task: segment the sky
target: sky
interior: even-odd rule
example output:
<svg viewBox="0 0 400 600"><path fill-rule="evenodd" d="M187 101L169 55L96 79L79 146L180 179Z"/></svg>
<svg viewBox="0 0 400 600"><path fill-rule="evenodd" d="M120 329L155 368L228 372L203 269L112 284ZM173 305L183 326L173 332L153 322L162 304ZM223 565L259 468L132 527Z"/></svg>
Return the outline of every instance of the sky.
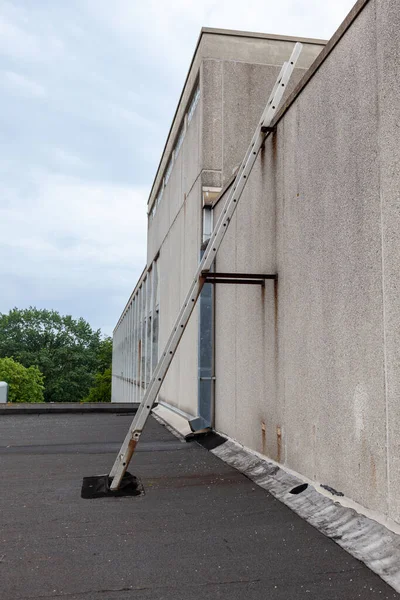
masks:
<svg viewBox="0 0 400 600"><path fill-rule="evenodd" d="M145 264L147 223L147 199L199 34L202 26L215 27L329 39L353 6L355 0L246 0L41 0L0 0L0 314L16 307L38 306L85 318L94 328L110 334Z"/></svg>

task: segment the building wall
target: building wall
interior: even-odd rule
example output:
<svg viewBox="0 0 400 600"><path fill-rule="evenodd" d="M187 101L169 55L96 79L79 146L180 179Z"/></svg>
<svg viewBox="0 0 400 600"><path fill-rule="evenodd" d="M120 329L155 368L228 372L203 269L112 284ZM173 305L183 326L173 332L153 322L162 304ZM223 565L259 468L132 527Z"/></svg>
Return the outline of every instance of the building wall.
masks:
<svg viewBox="0 0 400 600"><path fill-rule="evenodd" d="M318 482L327 484L369 508L400 522L399 434L399 367L400 323L399 291L400 227L399 193L400 179L398 133L400 118L400 28L398 5L394 0L370 0L278 123L276 134L268 138L217 258L217 271L278 272L279 283L267 282L264 290L255 286L216 286L216 373L215 428ZM232 120L223 129L223 144L243 121L243 109L225 113Z"/></svg>
<svg viewBox="0 0 400 600"><path fill-rule="evenodd" d="M241 159L252 130L260 116L284 60L288 58L294 45L294 41L241 38L239 46L235 37L214 35L204 35L198 51L203 60L196 58L197 76L191 75L192 89L186 92L186 111L178 109L181 122L174 123L171 134L170 157L176 144L181 126L186 122L185 135L166 185L162 185L163 177L158 175L158 187L154 186L154 198L163 189L162 198L149 220L148 237L148 268L157 255L160 280L159 331L159 349L164 347L198 266L200 254L202 227L202 187L221 187ZM159 399L192 416L197 416L198 392L198 310L196 307L160 392ZM291 82L291 89L300 80L306 69L322 49L322 45L308 44ZM230 111L239 111L246 116L237 131L230 131ZM200 91L199 102L189 124L187 114L191 99L198 84ZM236 55L245 58L278 64L256 64L230 59ZM168 156L161 161L164 177L169 160ZM210 54L216 54L219 58L206 58ZM224 129L230 133L227 137L222 136ZM221 36L223 43L217 41Z"/></svg>
<svg viewBox="0 0 400 600"><path fill-rule="evenodd" d="M363 9L277 123L276 133L268 137L217 257L217 271L278 273L278 282L267 281L264 288L253 286L215 286L215 428L316 481L327 484L367 507L400 522L399 348L400 344L399 270L400 248L400 166L398 126L400 121L400 16L397 0L371 0L357 3ZM289 54L294 41L266 44L275 50L267 58L265 41L204 35L194 60L148 205L151 209L196 80L200 74L201 99L176 160L165 195L149 225L148 268L158 255L160 325L158 346L163 347L198 263L201 235L201 202L203 185L223 186L239 163L274 82L280 64ZM194 314L159 397L192 415L197 411L197 318ZM116 339L129 365L129 336L124 336L120 323ZM299 65L305 69L322 47L306 45L309 62ZM223 199L214 210L216 219L223 206ZM296 71L292 86L305 70Z"/></svg>
<svg viewBox="0 0 400 600"><path fill-rule="evenodd" d="M204 187L220 188L240 161L250 135L261 113L283 61L288 58L295 43L293 38L204 29L201 35L171 128L154 182L149 201L147 265L126 306L114 332L112 401L141 401L158 356L165 344L196 270L199 261L202 236L202 203ZM192 416L196 416L198 408L198 311L196 307L159 395L159 401L165 402ZM323 48L323 44L315 40L305 40L304 49L291 83L292 88ZM229 130L233 121L229 116L230 110L236 115L242 113L245 117L235 130ZM156 271L157 294L152 296L150 282ZM190 109L198 88L200 92L196 110ZM182 144L178 143L183 129L184 135ZM172 170L168 166L172 158ZM223 131L230 133L225 138Z"/></svg>

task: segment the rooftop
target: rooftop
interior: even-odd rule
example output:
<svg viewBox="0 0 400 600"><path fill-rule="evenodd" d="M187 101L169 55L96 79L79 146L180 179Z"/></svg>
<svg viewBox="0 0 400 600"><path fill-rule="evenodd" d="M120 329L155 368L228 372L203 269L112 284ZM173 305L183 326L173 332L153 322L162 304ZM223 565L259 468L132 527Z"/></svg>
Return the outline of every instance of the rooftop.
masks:
<svg viewBox="0 0 400 600"><path fill-rule="evenodd" d="M4 415L0 420L0 459L3 481L1 511L2 519L0 557L2 600L33 600L65 597L69 600L124 600L130 598L145 600L199 600L207 597L234 600L238 598L288 600L304 598L311 600L344 600L400 597L375 574L261 488L196 443L183 443L154 419L150 419L131 465L131 471L141 478L146 494L140 497L83 500L79 496L83 476L108 472L131 420L131 414L87 414Z"/></svg>

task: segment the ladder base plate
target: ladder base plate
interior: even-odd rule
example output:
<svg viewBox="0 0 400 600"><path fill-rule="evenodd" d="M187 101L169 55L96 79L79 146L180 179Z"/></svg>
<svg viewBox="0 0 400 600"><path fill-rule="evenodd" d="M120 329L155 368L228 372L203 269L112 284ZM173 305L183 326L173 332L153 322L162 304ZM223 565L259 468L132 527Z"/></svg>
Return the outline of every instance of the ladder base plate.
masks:
<svg viewBox="0 0 400 600"><path fill-rule="evenodd" d="M119 489L115 490L110 489L112 478L107 475L94 476L84 477L81 492L81 497L85 499L90 499L106 497L140 496L145 494L144 489L140 479L126 472L121 481Z"/></svg>

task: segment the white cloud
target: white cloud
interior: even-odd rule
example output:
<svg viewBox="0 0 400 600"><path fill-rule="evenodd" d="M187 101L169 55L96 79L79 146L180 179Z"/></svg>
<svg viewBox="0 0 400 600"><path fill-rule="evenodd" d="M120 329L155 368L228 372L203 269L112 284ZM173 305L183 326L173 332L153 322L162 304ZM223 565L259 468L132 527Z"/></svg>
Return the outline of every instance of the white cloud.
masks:
<svg viewBox="0 0 400 600"><path fill-rule="evenodd" d="M2 186L0 201L0 311L33 303L83 316L96 326L114 324L145 263L146 245L146 200L174 111L201 27L205 26L324 38L330 37L351 8L353 0L326 2L319 0L177 0L112 0L69 0L65 2L0 0L0 81L2 100L0 124L5 142L0 150L0 171Z"/></svg>
<svg viewBox="0 0 400 600"><path fill-rule="evenodd" d="M20 94L38 98L42 98L46 96L46 91L44 86L25 76L12 71L4 71L0 73L0 85Z"/></svg>
<svg viewBox="0 0 400 600"><path fill-rule="evenodd" d="M55 34L55 30L47 17L47 11L38 11L38 6L33 4L27 8L15 4L6 0L2 0L0 10L0 54L9 57L26 62L48 62L60 57L64 51L64 45L61 39Z"/></svg>
<svg viewBox="0 0 400 600"><path fill-rule="evenodd" d="M34 36L26 32L16 24L8 21L4 15L0 15L0 54L15 57L20 59L24 59L28 58L29 60L36 59L40 53L38 40Z"/></svg>
<svg viewBox="0 0 400 600"><path fill-rule="evenodd" d="M102 271L109 284L113 284L124 271L136 269L139 274L145 264L146 232L146 204L148 189L89 183L73 178L54 175L47 173L33 173L32 180L36 190L27 204L16 197L15 189L9 190L9 201L6 208L0 208L0 266L3 273L18 270L19 275L33 276L37 265L41 264L41 276L51 277L64 285L68 283L80 286L91 281Z"/></svg>
<svg viewBox="0 0 400 600"><path fill-rule="evenodd" d="M88 165L82 158L65 150L65 149L57 147L51 147L51 145L48 149L49 158L49 162L53 163L62 169L79 168L84 168Z"/></svg>

